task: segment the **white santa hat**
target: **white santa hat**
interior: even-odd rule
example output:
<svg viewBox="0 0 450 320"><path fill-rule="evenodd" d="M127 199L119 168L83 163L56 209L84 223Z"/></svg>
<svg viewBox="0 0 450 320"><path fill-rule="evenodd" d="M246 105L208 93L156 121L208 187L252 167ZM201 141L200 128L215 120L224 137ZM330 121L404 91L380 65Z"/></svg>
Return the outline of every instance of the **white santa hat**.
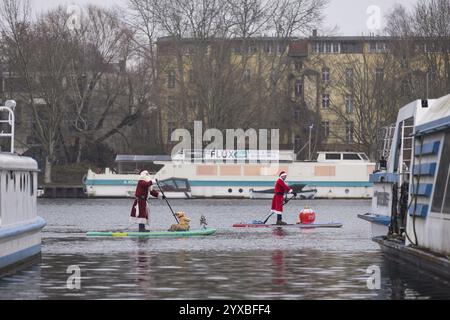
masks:
<svg viewBox="0 0 450 320"><path fill-rule="evenodd" d="M146 170L145 170L141 172L140 175L140 180L143 180L147 182L151 180L149 172Z"/></svg>
<svg viewBox="0 0 450 320"><path fill-rule="evenodd" d="M286 178L287 174L285 171L281 171L283 172L280 172L279 177L281 177L285 176Z"/></svg>

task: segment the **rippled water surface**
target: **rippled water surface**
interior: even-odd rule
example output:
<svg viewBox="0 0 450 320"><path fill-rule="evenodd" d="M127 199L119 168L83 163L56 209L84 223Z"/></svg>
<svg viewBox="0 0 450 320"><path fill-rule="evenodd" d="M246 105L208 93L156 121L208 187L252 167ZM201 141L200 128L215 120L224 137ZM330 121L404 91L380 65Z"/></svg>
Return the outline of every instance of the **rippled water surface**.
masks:
<svg viewBox="0 0 450 320"><path fill-rule="evenodd" d="M320 229L308 230L286 229L232 229L233 223L264 219L270 206L270 201L235 200L171 200L174 209L183 209L192 219L192 229L198 228L200 215L206 215L210 227L218 228L217 234L209 237L172 239L85 238L86 231L116 231L135 230L136 226L128 224L128 216L131 204L129 200L39 200L39 213L47 220L48 226L44 229L42 257L37 264L0 279L0 299L430 299L450 299L450 284L390 261L383 257L377 245L370 240L370 227L368 223L357 218L356 214L368 212L370 205L369 201L334 201L292 202L286 207L285 220L295 224L300 209L308 203L317 211L317 223L343 222L343 229ZM164 201L152 201L151 229L166 230L174 220ZM368 267L381 267L381 290L371 290L367 288ZM68 289L67 282L72 283L68 269L71 265L81 271L80 289Z"/></svg>

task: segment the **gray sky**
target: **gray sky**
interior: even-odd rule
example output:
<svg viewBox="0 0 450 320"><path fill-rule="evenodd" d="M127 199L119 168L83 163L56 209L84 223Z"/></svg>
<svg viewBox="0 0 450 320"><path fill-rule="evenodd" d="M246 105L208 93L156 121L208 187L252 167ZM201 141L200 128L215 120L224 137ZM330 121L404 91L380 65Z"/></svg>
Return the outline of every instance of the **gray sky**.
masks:
<svg viewBox="0 0 450 320"><path fill-rule="evenodd" d="M381 15L381 27L384 27L383 17L389 12L396 3L402 4L408 7L412 7L418 0L335 0L331 0L326 13L325 27L329 27L339 26L339 35L354 35L368 34L370 31L367 26L367 22L370 17L366 10L371 6L379 6ZM54 6L75 4L80 5L90 4L89 3L106 6L118 5L125 6L128 0L32 0L35 11L45 10Z"/></svg>

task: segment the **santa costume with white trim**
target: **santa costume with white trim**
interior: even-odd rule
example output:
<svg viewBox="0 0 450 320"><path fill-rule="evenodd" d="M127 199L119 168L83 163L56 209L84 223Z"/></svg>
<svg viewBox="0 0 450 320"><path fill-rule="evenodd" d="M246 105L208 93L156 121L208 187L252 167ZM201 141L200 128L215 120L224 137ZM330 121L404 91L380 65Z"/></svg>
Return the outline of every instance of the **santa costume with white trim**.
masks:
<svg viewBox="0 0 450 320"><path fill-rule="evenodd" d="M163 196L159 192L153 189L153 183L151 180L150 174L146 171L142 171L140 175L140 179L138 182L135 193L135 200L133 204L131 212L130 221L139 224L139 231L145 231L145 225L149 225L149 211L147 207L147 201L149 194L156 198L160 198Z"/></svg>
<svg viewBox="0 0 450 320"><path fill-rule="evenodd" d="M279 176L275 185L274 198L273 196L272 207L271 209L273 213L277 214L277 222L278 224L282 223L283 206L284 200L285 195L289 193L293 193L293 191L285 182L285 181L287 177L287 173L284 171L282 171Z"/></svg>

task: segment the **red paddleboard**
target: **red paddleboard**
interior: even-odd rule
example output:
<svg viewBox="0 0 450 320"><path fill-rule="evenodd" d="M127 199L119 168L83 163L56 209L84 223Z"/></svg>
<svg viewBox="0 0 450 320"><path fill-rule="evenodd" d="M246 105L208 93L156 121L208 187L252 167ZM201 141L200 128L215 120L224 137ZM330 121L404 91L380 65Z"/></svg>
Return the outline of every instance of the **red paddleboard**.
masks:
<svg viewBox="0 0 450 320"><path fill-rule="evenodd" d="M343 224L339 223L316 224L289 224L285 225L267 224L248 224L243 223L239 224L234 224L233 227L236 228L298 228L303 229L324 228L339 228L343 227Z"/></svg>

